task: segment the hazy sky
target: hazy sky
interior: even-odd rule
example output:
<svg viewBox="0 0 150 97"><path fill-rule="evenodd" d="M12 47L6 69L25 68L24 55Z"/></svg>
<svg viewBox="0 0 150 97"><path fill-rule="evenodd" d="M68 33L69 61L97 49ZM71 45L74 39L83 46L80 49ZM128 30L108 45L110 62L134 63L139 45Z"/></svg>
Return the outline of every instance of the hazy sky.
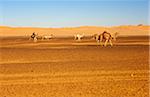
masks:
<svg viewBox="0 0 150 97"><path fill-rule="evenodd" d="M21 0L0 0L0 25L11 26L19 26L24 27L22 26L43 27L66 27L85 26L108 26L123 25L127 25L148 24L148 4L149 0Z"/></svg>

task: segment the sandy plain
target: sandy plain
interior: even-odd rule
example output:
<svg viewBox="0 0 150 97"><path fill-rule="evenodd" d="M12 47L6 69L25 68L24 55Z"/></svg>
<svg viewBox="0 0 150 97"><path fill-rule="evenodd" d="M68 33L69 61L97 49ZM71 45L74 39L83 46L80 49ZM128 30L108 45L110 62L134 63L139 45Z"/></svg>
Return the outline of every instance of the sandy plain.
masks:
<svg viewBox="0 0 150 97"><path fill-rule="evenodd" d="M36 43L30 41L25 37L10 37L0 38L0 97L149 97L149 37L145 36L139 36L137 37L119 37L112 48L111 46L104 47L99 45L92 39L85 38L81 41L76 41L71 38L58 38L50 40L40 41Z"/></svg>

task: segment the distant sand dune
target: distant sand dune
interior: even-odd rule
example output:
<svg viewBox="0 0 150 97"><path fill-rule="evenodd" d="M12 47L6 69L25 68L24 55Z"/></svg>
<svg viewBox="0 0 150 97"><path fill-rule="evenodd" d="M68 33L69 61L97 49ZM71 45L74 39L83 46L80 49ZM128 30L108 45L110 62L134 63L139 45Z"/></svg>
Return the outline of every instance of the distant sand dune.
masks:
<svg viewBox="0 0 150 97"><path fill-rule="evenodd" d="M24 27L10 27L0 26L0 34L1 38L3 36L28 36L32 34L30 33L36 32L40 35L48 35L52 34L55 36L53 37L60 36L73 36L75 34L80 34L84 33L86 35L92 35L96 33L101 33L105 30L108 31L112 33L118 32L120 36L121 35L149 35L149 30L150 26L120 26L108 27L104 27L88 26L75 27L69 28L40 28Z"/></svg>

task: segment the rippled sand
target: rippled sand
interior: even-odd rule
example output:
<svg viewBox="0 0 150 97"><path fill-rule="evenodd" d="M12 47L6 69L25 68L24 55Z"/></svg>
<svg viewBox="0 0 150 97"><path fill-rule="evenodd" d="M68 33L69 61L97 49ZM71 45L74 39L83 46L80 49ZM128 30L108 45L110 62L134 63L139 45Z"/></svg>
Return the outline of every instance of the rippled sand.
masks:
<svg viewBox="0 0 150 97"><path fill-rule="evenodd" d="M0 48L1 53L0 54L0 97L149 97L149 61L149 46L148 37L125 37L123 38L119 38L113 47L103 47L98 45L94 40L90 39L85 39L79 42L71 39L55 39L47 41L39 41L36 43L34 43L25 38L0 38L1 43Z"/></svg>

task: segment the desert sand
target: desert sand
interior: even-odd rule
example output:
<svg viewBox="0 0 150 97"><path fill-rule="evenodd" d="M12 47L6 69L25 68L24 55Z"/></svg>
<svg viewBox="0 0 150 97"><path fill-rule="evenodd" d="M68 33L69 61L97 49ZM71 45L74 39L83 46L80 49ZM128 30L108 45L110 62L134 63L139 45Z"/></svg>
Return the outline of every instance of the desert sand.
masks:
<svg viewBox="0 0 150 97"><path fill-rule="evenodd" d="M38 33L38 35L48 35L52 34L56 37L68 36L72 36L76 34L83 34L83 32L85 36L90 36L96 33L102 33L103 31L107 31L113 34L116 32L118 32L120 36L139 36L143 35L141 36L149 35L149 30L150 26L148 25L122 25L120 26L112 26L108 27L98 26L88 26L72 27L56 28L46 28L30 27L12 27L4 26L0 26L0 37L15 36L29 36L34 32Z"/></svg>
<svg viewBox="0 0 150 97"><path fill-rule="evenodd" d="M109 46L105 47L101 46L95 42L95 40L88 38L86 38L80 41L75 41L72 37L68 38L57 38L49 40L34 42L28 40L28 37L1 37L0 40L0 89L0 97L148 97L149 95L149 37L144 36L132 37L119 37L115 43L113 47Z"/></svg>

